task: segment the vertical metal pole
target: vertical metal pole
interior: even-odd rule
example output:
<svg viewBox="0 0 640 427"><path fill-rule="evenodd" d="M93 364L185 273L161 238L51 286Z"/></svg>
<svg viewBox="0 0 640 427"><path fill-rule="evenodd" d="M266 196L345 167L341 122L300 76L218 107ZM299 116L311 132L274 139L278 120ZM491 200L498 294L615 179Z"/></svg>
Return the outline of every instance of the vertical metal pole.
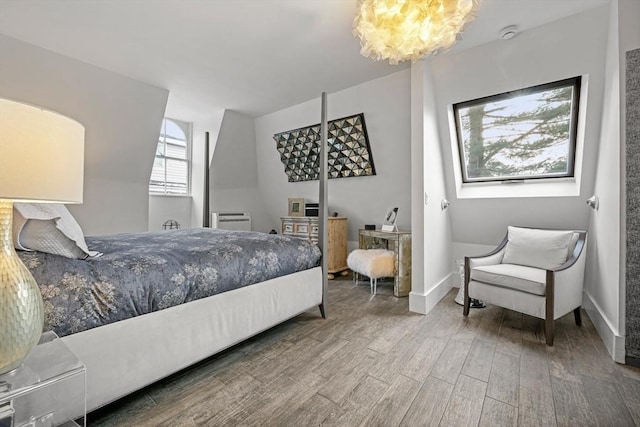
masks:
<svg viewBox="0 0 640 427"><path fill-rule="evenodd" d="M209 199L209 184L210 174L209 167L210 169L209 158L209 132L205 132L205 141L204 164L204 178L203 201L203 227L210 227Z"/></svg>
<svg viewBox="0 0 640 427"><path fill-rule="evenodd" d="M319 170L319 234L319 246L322 252L322 302L320 306L320 310L323 317L327 318L328 313L327 309L328 297L328 184L328 171L327 173L328 157L327 151L328 145L327 102L327 96L324 91L321 96L321 136L319 158L320 165Z"/></svg>

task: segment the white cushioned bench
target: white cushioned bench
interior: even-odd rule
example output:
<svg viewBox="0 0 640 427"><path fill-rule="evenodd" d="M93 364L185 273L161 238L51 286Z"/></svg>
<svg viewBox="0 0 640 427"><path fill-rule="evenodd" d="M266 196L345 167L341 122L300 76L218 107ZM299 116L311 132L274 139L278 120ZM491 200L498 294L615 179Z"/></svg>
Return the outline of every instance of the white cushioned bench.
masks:
<svg viewBox="0 0 640 427"><path fill-rule="evenodd" d="M395 252L383 249L358 249L351 252L347 259L347 265L354 273L354 282L358 284L358 275L361 274L370 277L371 294L376 295L377 279L383 277L393 277L395 274Z"/></svg>

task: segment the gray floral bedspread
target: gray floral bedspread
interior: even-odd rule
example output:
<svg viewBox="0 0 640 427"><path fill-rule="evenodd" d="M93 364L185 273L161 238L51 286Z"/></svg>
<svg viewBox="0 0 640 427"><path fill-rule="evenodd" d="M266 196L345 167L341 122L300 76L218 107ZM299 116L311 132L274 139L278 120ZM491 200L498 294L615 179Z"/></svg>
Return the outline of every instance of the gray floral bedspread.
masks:
<svg viewBox="0 0 640 427"><path fill-rule="evenodd" d="M94 237L86 237L89 248L104 253L101 257L79 260L37 252L19 252L20 257L33 274L42 292L45 309L45 330L54 330L59 336L63 336L180 304L318 266L321 254L318 247L306 241L288 236L212 229L187 229L144 233Z"/></svg>

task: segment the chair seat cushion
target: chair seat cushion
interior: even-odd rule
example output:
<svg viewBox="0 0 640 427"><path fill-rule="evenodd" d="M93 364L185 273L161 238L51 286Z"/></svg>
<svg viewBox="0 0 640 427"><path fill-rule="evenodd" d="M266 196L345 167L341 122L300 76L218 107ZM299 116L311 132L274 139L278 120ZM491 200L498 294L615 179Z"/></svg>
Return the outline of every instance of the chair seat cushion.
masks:
<svg viewBox="0 0 640 427"><path fill-rule="evenodd" d="M350 269L360 274L363 274L371 278L390 277L395 276L395 252L382 249L359 249L351 252L347 259L347 264Z"/></svg>
<svg viewBox="0 0 640 427"><path fill-rule="evenodd" d="M470 275L470 279L476 281L521 291L540 296L545 295L546 279L546 271L542 269L512 264L496 264L498 265L480 266L471 269Z"/></svg>

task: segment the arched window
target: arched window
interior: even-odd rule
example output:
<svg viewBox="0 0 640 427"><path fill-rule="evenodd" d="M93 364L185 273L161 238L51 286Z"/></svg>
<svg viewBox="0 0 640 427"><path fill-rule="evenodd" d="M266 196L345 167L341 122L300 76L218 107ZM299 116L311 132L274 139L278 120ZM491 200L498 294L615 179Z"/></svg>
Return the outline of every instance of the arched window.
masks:
<svg viewBox="0 0 640 427"><path fill-rule="evenodd" d="M173 119L165 118L163 121L151 176L149 188L150 193L154 194L189 195L189 173L190 167L189 156L191 139L190 124Z"/></svg>

